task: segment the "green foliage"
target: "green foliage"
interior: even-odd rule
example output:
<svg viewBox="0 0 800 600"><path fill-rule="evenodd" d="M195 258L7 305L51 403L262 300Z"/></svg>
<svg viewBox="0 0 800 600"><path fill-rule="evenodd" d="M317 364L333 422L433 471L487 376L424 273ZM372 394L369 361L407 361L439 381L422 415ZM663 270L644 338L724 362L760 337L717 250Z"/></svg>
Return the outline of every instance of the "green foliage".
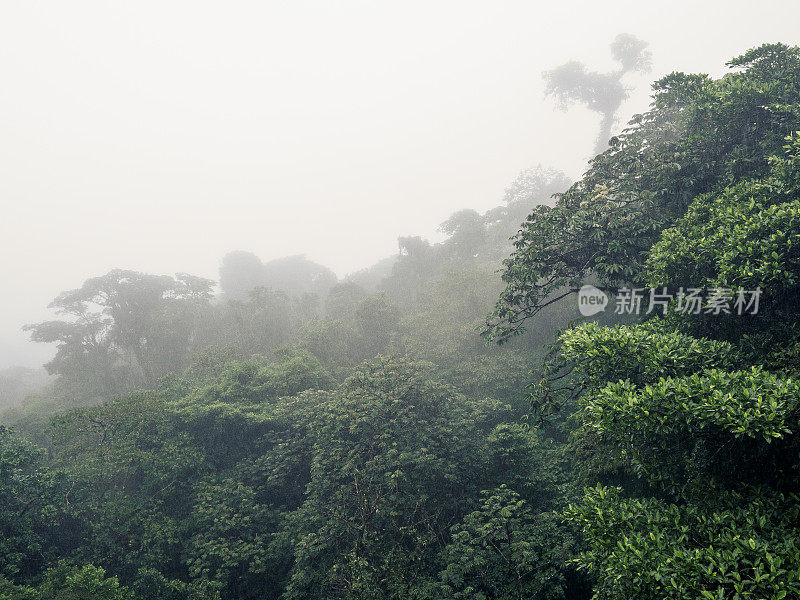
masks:
<svg viewBox="0 0 800 600"><path fill-rule="evenodd" d="M541 377L529 386L529 398L533 414L543 423L551 421L566 406L574 407L574 398L589 390L594 390L610 382L626 379L635 384L654 383L663 377L694 373L717 367L734 367L743 361L738 352L730 343L693 337L676 331L665 330L660 322L652 321L633 325L602 326L595 321L570 328L559 336L543 366Z"/></svg>
<svg viewBox="0 0 800 600"><path fill-rule="evenodd" d="M636 386L627 380L609 384L589 396L581 416L586 426L596 428L603 439L611 443L647 477L666 486L674 495L681 485L708 486L714 483L740 482L750 478L765 481L788 466L783 464L787 447L784 443L773 449L768 447L776 440L785 441L797 431L800 412L800 386L793 380L771 374L755 367L748 371L725 372L716 369L685 377L661 379L654 385Z"/></svg>
<svg viewBox="0 0 800 600"><path fill-rule="evenodd" d="M0 577L0 596L5 600L39 600L39 597L35 589L27 586L19 586L15 585L10 581L4 578Z"/></svg>
<svg viewBox="0 0 800 600"><path fill-rule="evenodd" d="M711 192L721 185L767 174L769 170L769 157L780 152L787 134L800 128L800 113L795 110L800 102L800 48L775 44L763 46L731 62L729 66L744 69L716 81L706 77L674 73L655 83L652 110L634 117L625 133L612 140L611 148L594 159L588 173L559 198L555 208L537 207L529 216L515 239L513 255L505 261L505 287L493 313L487 320L484 336L501 342L524 330L523 323L557 299L574 292L589 274L595 274L603 286L613 287L649 279L645 264L649 251L664 230L681 217L697 195Z"/></svg>
<svg viewBox="0 0 800 600"><path fill-rule="evenodd" d="M756 353L763 355L775 348L775 342L790 344L796 342L799 333L794 329L798 308L796 298L800 290L798 275L800 268L800 158L800 137L796 134L787 138L784 157L772 157L770 175L762 179L749 180L727 187L716 193L699 196L675 225L665 231L647 261L650 284L677 288L702 287L721 290L731 299L730 314L693 316L681 325L696 334L721 337L740 342L744 350L749 350L754 361ZM732 304L740 290L761 290L757 315L742 319ZM767 358L765 365L775 364Z"/></svg>
<svg viewBox="0 0 800 600"><path fill-rule="evenodd" d="M571 541L559 527L554 514L536 514L524 500L504 485L496 489L482 492L483 502L478 509L466 515L463 520L451 529L452 540L444 550L442 561L446 566L440 575L442 586L441 597L463 600L508 600L522 598L549 600L563 597L564 578L561 570L567 558Z"/></svg>
<svg viewBox="0 0 800 600"><path fill-rule="evenodd" d="M511 416L509 407L494 400L471 401L432 376L433 365L396 358L379 358L364 364L335 391L312 389L332 383L329 374L306 352L286 349L274 364L233 363L216 379L193 388L185 381L159 392L142 393L58 417L53 427L55 464L65 470L68 526L62 526L59 553L80 564L99 564L113 572L136 597L201 598L352 597L440 597L444 549L452 537L451 526L477 508L480 489L508 484L507 490L525 503L523 528L548 523L539 533L550 536L556 523L552 514L539 518L558 504L560 481L552 469L554 449L527 428L502 422ZM526 554L527 570L546 555L541 547ZM551 564L558 572L547 585L561 590L563 564Z"/></svg>
<svg viewBox="0 0 800 600"><path fill-rule="evenodd" d="M324 389L332 387L335 381L331 375L314 355L304 350L285 347L276 351L277 361L264 365L254 362L235 362L227 364L219 377L207 385L189 390L187 394L175 400L173 405L187 422L197 421L200 425L209 419L217 419L220 425L223 417L230 419L232 423L261 422L270 417L271 407L279 397L293 395L308 389Z"/></svg>
<svg viewBox="0 0 800 600"><path fill-rule="evenodd" d="M62 561L56 566L48 570L45 574L44 580L38 589L38 597L42 600L133 600L134 597L130 590L120 585L117 577L106 577L104 569L89 564L82 567L73 567Z"/></svg>
<svg viewBox="0 0 800 600"><path fill-rule="evenodd" d="M230 363L237 362L244 362L246 358L243 352L238 348L234 346L221 347L217 346L209 346L198 352L192 358L191 363L183 373L183 378L195 384L208 383L220 377Z"/></svg>
<svg viewBox="0 0 800 600"><path fill-rule="evenodd" d="M800 511L797 497L757 493L744 495L733 493L717 494L713 506L670 504L654 499L634 499L622 497L617 489L599 487L588 490L581 502L569 506L566 517L580 528L589 546L575 559L579 566L592 572L597 580L594 597L612 600L641 600L736 599L755 598L775 600L800 596L800 538L798 534Z"/></svg>
<svg viewBox="0 0 800 600"><path fill-rule="evenodd" d="M594 322L567 330L561 337L561 354L565 360L572 362L576 371L593 387L621 379L627 379L638 385L653 383L664 377L696 373L707 369L735 364L737 355L730 343L696 338L673 331L663 331L657 325L647 324L624 326L603 327Z"/></svg>
<svg viewBox="0 0 800 600"><path fill-rule="evenodd" d="M21 405L28 395L45 386L52 381L52 377L49 377L45 369L40 369L36 370L19 367L0 370L0 409Z"/></svg>
<svg viewBox="0 0 800 600"><path fill-rule="evenodd" d="M88 393L128 390L134 385L154 382L159 376L183 368L191 346L190 342L210 301L213 282L181 273L175 277L150 275L117 269L103 276L87 280L81 288L62 293L49 306L70 319L28 326L34 341L58 344L56 357L46 366L50 372L59 374L76 384L90 381L92 386Z"/></svg>
<svg viewBox="0 0 800 600"><path fill-rule="evenodd" d="M231 479L226 479L218 483L210 483L201 487L191 513L189 527L194 533L187 543L185 550L185 558L190 577L194 580L226 582L226 594L241 599L249 598L278 597L281 581L271 581L276 575L280 576L280 555L270 542L271 532L278 531L282 516L278 511L260 503L255 489Z"/></svg>
<svg viewBox="0 0 800 600"><path fill-rule="evenodd" d="M169 569L178 565L182 548L181 523L187 516L193 483L208 462L189 437L177 427L167 402L155 393L141 393L100 406L65 414L54 421L54 464L63 469L71 480L61 500L67 515L60 530L59 549L81 561L104 565L117 575L132 578L141 567Z"/></svg>
<svg viewBox="0 0 800 600"><path fill-rule="evenodd" d="M442 378L450 383L460 392L472 398L492 398L510 407L516 416L522 416L528 412L528 404L522 392L528 382L538 356L532 356L519 350L508 348L503 351L475 357L463 356L458 360L454 356L444 364L451 364L438 372ZM510 417L498 410L497 417L506 419Z"/></svg>
<svg viewBox="0 0 800 600"><path fill-rule="evenodd" d="M589 279L610 290L623 286L738 289L763 291L758 314L658 314L637 325L604 327L594 322L570 329L561 336L543 378L532 394L541 413L563 393L576 411L568 425L577 478L590 483L613 479L620 487L592 487L564 513L581 536L583 547L574 560L595 580L595 599L793 598L798 596L798 427L800 391L795 379L800 334L797 327L799 214L798 210L800 137L792 132L800 128L800 49L774 44L756 48L728 63L736 71L721 79L673 74L656 83L653 106L594 160L585 177L559 198L554 208L535 208L518 235L504 274L506 286L483 334L502 343L523 330L524 322Z"/></svg>
<svg viewBox="0 0 800 600"><path fill-rule="evenodd" d="M0 576L14 579L28 577L35 574L49 556L46 540L49 530L45 522L54 518L52 502L59 484L59 475L48 472L42 451L31 444L16 438L8 428L0 426L0 533Z"/></svg>
<svg viewBox="0 0 800 600"><path fill-rule="evenodd" d="M417 582L433 576L438 539L447 535L446 523L460 513L468 490L475 490L482 475L482 437L475 425L479 408L472 406L450 388L430 379L428 368L395 358L382 358L361 367L343 385L339 392L321 404L313 425L315 436L313 461L307 499L299 512L296 562L287 591L287 598L387 598L408 596Z"/></svg>
<svg viewBox="0 0 800 600"><path fill-rule="evenodd" d="M178 580L167 579L162 573L155 569L149 568L141 568L130 586L136 597L145 600L156 598L160 600L220 600L219 582L212 582L205 580L198 580L188 583Z"/></svg>
<svg viewBox="0 0 800 600"><path fill-rule="evenodd" d="M381 353L391 352L399 336L401 315L399 307L382 292L365 297L354 304L338 318L329 318L312 321L302 332L300 345L318 357L324 365L337 375L343 375L364 360L372 358Z"/></svg>
<svg viewBox="0 0 800 600"><path fill-rule="evenodd" d="M585 394L577 418L582 424L575 436L596 462L631 474L624 486L644 497L626 499L601 487L591 491L567 513L582 529L587 548L576 560L597 578L596 598L793 598L798 558L793 530L797 526L796 497L783 495L796 491L800 389L794 379L779 371L791 362L797 337L794 327L797 293L795 248L798 231L796 141L791 137L786 145L787 158L772 158L770 171L762 178L745 180L698 197L674 226L665 230L645 261L644 280L656 286L763 289L759 316L693 314L673 315L633 327L604 328L590 324L567 332L561 339L561 358L583 378ZM756 500L750 497L753 488L761 490ZM729 340L698 338L698 334Z"/></svg>
<svg viewBox="0 0 800 600"><path fill-rule="evenodd" d="M495 426L487 435L488 449L488 463L492 481L519 495L531 509L541 512L555 509L561 500L561 488L566 482L564 465L560 464L564 459L562 449L539 432L520 422L504 422Z"/></svg>

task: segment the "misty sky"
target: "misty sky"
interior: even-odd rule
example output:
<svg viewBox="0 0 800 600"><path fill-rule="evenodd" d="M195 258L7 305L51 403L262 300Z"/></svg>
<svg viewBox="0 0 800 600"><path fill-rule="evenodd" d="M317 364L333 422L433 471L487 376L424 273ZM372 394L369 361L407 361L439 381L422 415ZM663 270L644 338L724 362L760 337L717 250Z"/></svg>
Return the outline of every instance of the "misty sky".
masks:
<svg viewBox="0 0 800 600"><path fill-rule="evenodd" d="M543 96L541 72L574 58L601 70L613 68L607 44L621 31L649 40L655 63L651 75L626 80L638 90L622 110L624 117L647 108L650 80L673 70L722 74L724 61L762 42L800 43L800 2L780 1L629 2L409 2L188 2L35 1L7 0L0 4L0 246L3 263L3 292L0 302L0 367L40 364L52 351L27 343L21 325L50 317L45 307L60 290L78 287L86 278L119 267L158 273L184 271L215 278L221 256L232 249L250 250L266 260L300 252L343 275L396 252L397 235L420 234L437 240L436 226L458 208L485 210L501 203L504 189L522 169L540 163L579 176L593 146L599 116L579 107L564 113Z"/></svg>

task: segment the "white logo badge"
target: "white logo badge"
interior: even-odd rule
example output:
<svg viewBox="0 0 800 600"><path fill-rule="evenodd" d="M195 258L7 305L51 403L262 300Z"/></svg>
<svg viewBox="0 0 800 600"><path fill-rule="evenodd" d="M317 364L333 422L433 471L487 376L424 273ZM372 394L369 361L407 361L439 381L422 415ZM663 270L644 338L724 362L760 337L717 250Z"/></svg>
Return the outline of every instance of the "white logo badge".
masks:
<svg viewBox="0 0 800 600"><path fill-rule="evenodd" d="M585 285L578 291L578 305L580 313L584 316L591 316L604 311L608 303L608 297L603 291L591 285Z"/></svg>

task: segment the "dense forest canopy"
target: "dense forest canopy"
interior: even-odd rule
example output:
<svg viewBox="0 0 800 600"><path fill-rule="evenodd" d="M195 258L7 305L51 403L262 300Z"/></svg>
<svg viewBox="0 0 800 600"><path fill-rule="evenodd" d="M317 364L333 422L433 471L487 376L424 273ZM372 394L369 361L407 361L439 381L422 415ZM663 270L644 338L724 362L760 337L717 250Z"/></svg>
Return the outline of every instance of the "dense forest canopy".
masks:
<svg viewBox="0 0 800 600"><path fill-rule="evenodd" d="M488 211L460 210L440 225L446 240L433 244L416 235L398 239L398 255L344 280L300 255L266 263L248 251L224 256L217 283L187 274L158 275L115 269L62 293L51 303L59 318L27 326L34 341L57 344L47 372L2 373L4 406L0 438L0 598L24 600L470 599L800 599L800 329L800 48L768 43L729 61L730 73L720 78L675 72L653 83L653 105L607 143L577 183L543 166L525 171L509 186L503 205ZM598 76L574 65L548 75L552 94L593 106L587 80L624 92L622 74L647 68L649 56L642 41L628 35L611 46L620 71ZM573 295L588 284L616 299L634 289L642 293L642 312L581 318ZM689 289L708 292L695 310L682 310ZM737 294L758 292L759 304L737 311ZM617 100L597 109L613 124Z"/></svg>

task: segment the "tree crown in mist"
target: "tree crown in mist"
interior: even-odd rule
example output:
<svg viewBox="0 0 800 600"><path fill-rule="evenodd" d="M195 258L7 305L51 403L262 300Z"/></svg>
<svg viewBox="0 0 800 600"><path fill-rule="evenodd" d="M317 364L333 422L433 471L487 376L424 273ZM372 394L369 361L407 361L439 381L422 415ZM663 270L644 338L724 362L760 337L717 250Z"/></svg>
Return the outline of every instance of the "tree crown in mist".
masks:
<svg viewBox="0 0 800 600"><path fill-rule="evenodd" d="M596 153L602 152L611 134L611 130L617 119L617 112L622 104L629 97L629 90L621 81L628 72L649 72L653 56L647 49L648 43L630 34L619 34L610 45L612 56L620 64L620 68L608 73L591 72L583 63L573 60L544 73L546 95L555 97L564 111L574 104L582 104L602 116L601 126L596 145Z"/></svg>

